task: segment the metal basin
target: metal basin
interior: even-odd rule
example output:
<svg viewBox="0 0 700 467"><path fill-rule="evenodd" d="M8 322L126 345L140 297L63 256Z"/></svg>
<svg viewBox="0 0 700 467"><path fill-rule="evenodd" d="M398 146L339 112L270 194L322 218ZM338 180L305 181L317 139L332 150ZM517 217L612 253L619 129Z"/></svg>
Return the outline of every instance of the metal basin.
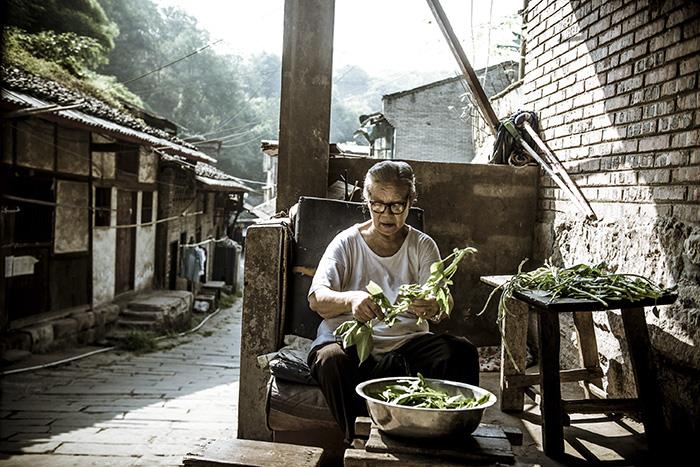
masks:
<svg viewBox="0 0 700 467"><path fill-rule="evenodd" d="M438 379L425 378L426 385L436 390L442 391L451 396L460 394L466 397L477 399L488 393L489 399L485 404L472 408L450 409L441 409L421 408L392 404L378 399L376 395L382 392L387 385L394 384L400 380L416 380L416 377L391 377L370 380L359 384L356 388L356 392L366 400L368 411L373 421L381 431L391 435L412 438L437 438L468 434L472 433L480 423L484 410L496 403L496 395L482 388L468 384Z"/></svg>

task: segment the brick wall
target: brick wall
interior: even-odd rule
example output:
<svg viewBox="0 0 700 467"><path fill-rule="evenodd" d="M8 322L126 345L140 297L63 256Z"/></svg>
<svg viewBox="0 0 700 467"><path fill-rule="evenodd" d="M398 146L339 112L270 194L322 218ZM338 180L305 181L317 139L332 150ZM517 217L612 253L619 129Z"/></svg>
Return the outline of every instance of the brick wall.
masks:
<svg viewBox="0 0 700 467"><path fill-rule="evenodd" d="M592 262L604 260L623 271L641 273L666 284L679 284L679 304L648 313L647 318L661 368L660 375L665 413L675 432L698 432L700 416L698 379L700 366L700 284L700 123L698 73L700 66L700 5L695 2L531 0L526 15L528 48L525 80L522 88L526 108L534 109L540 116L544 137L588 198L600 221L585 221L547 175L541 178L535 241L540 260L550 256L567 265L581 261ZM597 313L594 319L609 394L613 397L635 394L625 346L621 345L618 313ZM563 362L572 366L576 355L570 346L564 353ZM570 329L562 332L567 340Z"/></svg>
<svg viewBox="0 0 700 467"><path fill-rule="evenodd" d="M470 162L474 156L473 134L480 129L473 126L471 115L478 113L468 100L462 99L468 86L456 77L443 80L411 90L383 96L383 114L395 129L394 158L443 162ZM485 92L489 97L505 89L516 78L518 65L514 62L503 62L489 68L485 76ZM484 75L484 69L475 72L481 80Z"/></svg>

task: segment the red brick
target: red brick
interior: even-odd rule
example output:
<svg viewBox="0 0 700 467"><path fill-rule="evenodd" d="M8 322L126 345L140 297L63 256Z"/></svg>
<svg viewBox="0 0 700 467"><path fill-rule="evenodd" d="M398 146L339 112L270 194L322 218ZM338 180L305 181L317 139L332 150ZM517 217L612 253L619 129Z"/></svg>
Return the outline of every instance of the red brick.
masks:
<svg viewBox="0 0 700 467"><path fill-rule="evenodd" d="M692 166L688 167L681 167L673 170L673 182L692 182L696 183L700 182L700 166Z"/></svg>
<svg viewBox="0 0 700 467"><path fill-rule="evenodd" d="M655 84L664 81L670 80L676 76L676 69L677 67L675 63L672 63L660 68L657 68L648 72L644 74L645 84Z"/></svg>
<svg viewBox="0 0 700 467"><path fill-rule="evenodd" d="M678 44L670 47L666 51L666 60L669 61L692 53L697 54L698 50L700 50L700 37L694 37Z"/></svg>
<svg viewBox="0 0 700 467"><path fill-rule="evenodd" d="M661 49L665 48L671 45L679 42L681 38L681 31L679 27L677 27L666 31L659 35L654 37L650 40L649 45L650 52L654 52ZM667 61L673 59L668 57L668 52L667 51L666 58Z"/></svg>
<svg viewBox="0 0 700 467"><path fill-rule="evenodd" d="M663 30L665 26L665 18L660 18L650 23L636 31L634 39L636 43L639 43L651 36L655 35Z"/></svg>
<svg viewBox="0 0 700 467"><path fill-rule="evenodd" d="M668 152L663 152L656 154L654 162L655 167L659 167L680 166L688 164L689 159L689 155L688 151L670 151Z"/></svg>
<svg viewBox="0 0 700 467"><path fill-rule="evenodd" d="M700 130L696 129L697 130L688 131L672 135L671 144L673 148L685 147L694 146L698 146L699 142Z"/></svg>
<svg viewBox="0 0 700 467"><path fill-rule="evenodd" d="M642 152L659 150L668 149L669 145L670 139L669 135L656 135L658 136L649 137L639 140L639 151Z"/></svg>
<svg viewBox="0 0 700 467"><path fill-rule="evenodd" d="M652 185L665 184L669 182L671 177L671 169L652 169L650 170L641 170L637 172L639 177L639 183Z"/></svg>
<svg viewBox="0 0 700 467"><path fill-rule="evenodd" d="M673 95L689 89L695 88L696 84L696 74L691 74L667 82L662 85L661 90L661 96Z"/></svg>
<svg viewBox="0 0 700 467"><path fill-rule="evenodd" d="M658 123L658 131L672 131L682 129L686 129L690 127L693 121L692 113L686 113L684 114L677 114L663 117L659 118Z"/></svg>
<svg viewBox="0 0 700 467"><path fill-rule="evenodd" d="M654 187L652 190L652 195L655 200L664 200L679 201L684 200L686 196L687 188L683 186L662 186L660 187Z"/></svg>
<svg viewBox="0 0 700 467"><path fill-rule="evenodd" d="M631 60L633 60L645 55L647 52L647 43L643 43L636 46L626 50L620 54L619 63L625 63Z"/></svg>

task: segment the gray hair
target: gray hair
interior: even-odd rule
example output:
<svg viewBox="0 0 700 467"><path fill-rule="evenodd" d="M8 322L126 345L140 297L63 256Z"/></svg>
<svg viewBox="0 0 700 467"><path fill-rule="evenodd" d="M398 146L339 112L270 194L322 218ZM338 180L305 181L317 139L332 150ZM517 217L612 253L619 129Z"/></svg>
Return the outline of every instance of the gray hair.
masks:
<svg viewBox="0 0 700 467"><path fill-rule="evenodd" d="M384 160L372 166L367 173L364 181L363 196L365 200L369 200L369 188L375 183L386 184L390 184L398 186L406 186L409 190L409 200L414 201L416 197L415 178L412 168L408 163L402 161Z"/></svg>

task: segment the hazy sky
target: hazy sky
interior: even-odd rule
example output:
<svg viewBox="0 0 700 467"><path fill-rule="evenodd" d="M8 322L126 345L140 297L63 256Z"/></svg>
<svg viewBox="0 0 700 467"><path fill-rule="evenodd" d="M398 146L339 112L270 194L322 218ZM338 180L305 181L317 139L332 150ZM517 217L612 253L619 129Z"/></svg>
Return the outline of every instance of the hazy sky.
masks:
<svg viewBox="0 0 700 467"><path fill-rule="evenodd" d="M389 72L442 71L452 74L458 69L425 0L335 0L334 68L338 69L348 65L357 65L372 75L382 75ZM217 45L216 50L245 56L263 51L282 55L284 0L156 0L159 5L179 7L198 19L200 26L209 31L213 40L224 39L223 43ZM442 0L442 4L474 68L486 65L488 44L504 43L510 41L511 33L499 25L504 17L515 14L522 5L522 0ZM472 23L477 46L473 48L470 31ZM487 33L489 24L492 25L490 42ZM491 57L489 64L501 61ZM469 18L473 6L473 21Z"/></svg>

